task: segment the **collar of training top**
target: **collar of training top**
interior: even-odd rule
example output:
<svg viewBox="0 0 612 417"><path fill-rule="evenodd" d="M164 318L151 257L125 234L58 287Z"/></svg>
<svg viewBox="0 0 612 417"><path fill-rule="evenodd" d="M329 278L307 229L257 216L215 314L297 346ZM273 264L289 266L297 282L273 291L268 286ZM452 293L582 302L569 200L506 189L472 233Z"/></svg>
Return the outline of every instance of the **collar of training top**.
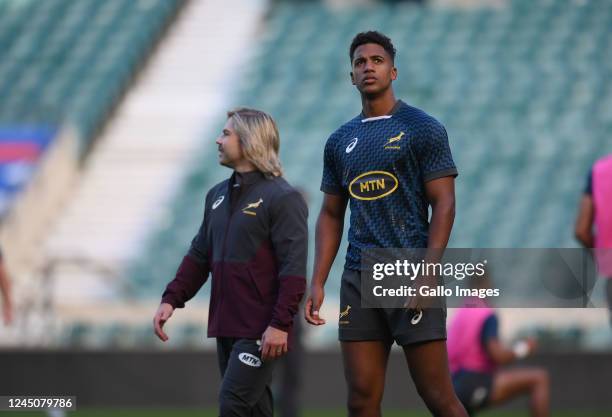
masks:
<svg viewBox="0 0 612 417"><path fill-rule="evenodd" d="M361 122L364 123L374 121L376 120L387 119L391 118L394 113L399 109L402 104L402 100L397 100L395 104L388 115L378 116L366 118L366 117L362 110L360 117L361 116L362 117Z"/></svg>
<svg viewBox="0 0 612 417"><path fill-rule="evenodd" d="M230 179L230 184L249 185L254 183L266 177L259 170L252 171L246 172L241 173L234 171Z"/></svg>

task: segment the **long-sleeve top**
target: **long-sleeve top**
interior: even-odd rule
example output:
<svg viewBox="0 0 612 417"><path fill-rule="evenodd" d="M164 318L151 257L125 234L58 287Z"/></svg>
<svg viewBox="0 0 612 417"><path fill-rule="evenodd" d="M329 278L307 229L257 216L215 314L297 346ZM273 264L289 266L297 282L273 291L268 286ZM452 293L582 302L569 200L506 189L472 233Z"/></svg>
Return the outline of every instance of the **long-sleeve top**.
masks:
<svg viewBox="0 0 612 417"><path fill-rule="evenodd" d="M207 193L203 221L173 280L169 283L161 299L176 308L182 308L198 291L212 272L212 284L208 328L208 337L259 338L268 325L289 332L306 286L305 279L308 243L307 219L308 211L302 195L281 177L267 178L258 171L243 174L234 173L230 178L216 185Z"/></svg>

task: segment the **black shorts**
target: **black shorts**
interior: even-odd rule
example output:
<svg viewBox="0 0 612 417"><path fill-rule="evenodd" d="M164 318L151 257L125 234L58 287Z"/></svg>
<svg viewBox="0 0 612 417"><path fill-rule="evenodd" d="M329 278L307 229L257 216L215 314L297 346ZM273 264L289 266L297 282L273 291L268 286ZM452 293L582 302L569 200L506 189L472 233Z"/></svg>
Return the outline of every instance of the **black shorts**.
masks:
<svg viewBox="0 0 612 417"><path fill-rule="evenodd" d="M458 398L464 406L466 410L470 415L487 406L489 402L493 381L493 374L489 373L483 373L465 370L459 370L452 375L452 380L455 391Z"/></svg>
<svg viewBox="0 0 612 417"><path fill-rule="evenodd" d="M426 309L421 312L405 309L361 308L361 290L360 285L361 279L359 271L345 269L342 277L340 298L339 333L339 341L358 341L381 340L390 344L394 341L399 345L403 346L421 342L437 340L446 340L446 308L434 308Z"/></svg>

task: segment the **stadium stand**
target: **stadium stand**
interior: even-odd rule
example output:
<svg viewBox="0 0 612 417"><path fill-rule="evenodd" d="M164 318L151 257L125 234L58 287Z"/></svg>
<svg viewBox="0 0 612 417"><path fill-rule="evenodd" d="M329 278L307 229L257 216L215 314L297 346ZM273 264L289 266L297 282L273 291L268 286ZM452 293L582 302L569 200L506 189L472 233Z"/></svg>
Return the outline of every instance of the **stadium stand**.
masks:
<svg viewBox="0 0 612 417"><path fill-rule="evenodd" d="M23 236L40 234L49 225L41 223L40 218L52 218L55 213L43 210L43 206L56 208L57 204L46 204L52 197L43 198L44 192L25 193L26 188L53 189L49 194L60 194L59 184L69 184L66 172L54 179L48 175L65 171L71 157L75 164L85 156L98 132L111 113L166 26L184 2L183 0L109 0L86 0L77 2L66 0L34 1L1 0L0 5L0 48L2 55L0 66L0 144L3 156L1 166L0 217L12 216L2 228L3 242L12 262L17 258L28 258L23 249L32 245L32 239L28 240ZM66 149L52 157L47 155L57 148ZM60 139L66 136L76 144L67 145ZM38 221L42 226L37 229L30 225ZM64 157L55 156L62 152ZM46 168L40 166L44 161Z"/></svg>
<svg viewBox="0 0 612 417"><path fill-rule="evenodd" d="M68 119L77 126L81 134L84 149L125 89L133 75L166 23L183 1L177 0L113 0L109 1L87 0L77 2L66 0L52 0L43 2L2 0L0 4L0 44L3 51L3 59L0 68L0 96L7 98L0 103L0 122L5 123L27 123L60 125Z"/></svg>
<svg viewBox="0 0 612 417"><path fill-rule="evenodd" d="M90 147L96 134L119 100L142 62L152 48L167 23L176 12L183 0L135 0L87 0L76 2L67 0L33 1L1 0L0 5L0 47L3 59L0 64L0 141L3 157L1 163L0 217L5 215L34 177L47 150L52 149L64 126L70 126L77 141L77 158L82 158ZM39 187L44 189L53 179L40 180ZM19 256L19 250L10 247L8 251ZM8 233L8 240L16 241L14 234Z"/></svg>
<svg viewBox="0 0 612 417"><path fill-rule="evenodd" d="M32 292L43 297L40 283L28 282L32 267L40 263L40 241L47 237L49 227L77 175L79 162L86 156L103 124L107 120L166 27L185 2L181 0L85 0L81 1L59 0L40 1L30 0L0 0L0 98L0 240L15 282L16 297L24 304L31 299ZM23 304L24 310L32 311L29 306Z"/></svg>
<svg viewBox="0 0 612 417"><path fill-rule="evenodd" d="M137 68L168 20L180 5L182 1L142 0L138 1L118 0L107 1L87 0L76 2L65 0L52 0L43 2L3 0L0 4L2 11L0 15L0 44L5 52L0 71L0 95L6 98L0 107L0 121L62 124L68 117L79 129L86 148L93 135L120 96Z"/></svg>

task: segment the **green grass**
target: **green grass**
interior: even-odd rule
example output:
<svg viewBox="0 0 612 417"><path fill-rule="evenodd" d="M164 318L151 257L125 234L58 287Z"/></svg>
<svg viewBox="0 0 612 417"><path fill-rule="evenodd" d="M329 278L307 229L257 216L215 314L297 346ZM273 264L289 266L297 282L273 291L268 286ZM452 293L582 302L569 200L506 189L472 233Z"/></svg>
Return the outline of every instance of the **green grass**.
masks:
<svg viewBox="0 0 612 417"><path fill-rule="evenodd" d="M109 410L106 409L102 410L81 410L69 413L67 417L217 417L217 413L213 410ZM587 412L578 411L574 412L553 412L551 417L604 417L609 416L609 413L601 412ZM383 413L383 417L430 417L430 413L413 411L390 410ZM306 411L302 417L337 417L346 416L345 410L326 410L314 411ZM480 413L477 417L529 417L528 413L526 409L525 412L497 412L493 411ZM45 414L40 412L4 412L0 411L0 416L31 417L45 417Z"/></svg>

